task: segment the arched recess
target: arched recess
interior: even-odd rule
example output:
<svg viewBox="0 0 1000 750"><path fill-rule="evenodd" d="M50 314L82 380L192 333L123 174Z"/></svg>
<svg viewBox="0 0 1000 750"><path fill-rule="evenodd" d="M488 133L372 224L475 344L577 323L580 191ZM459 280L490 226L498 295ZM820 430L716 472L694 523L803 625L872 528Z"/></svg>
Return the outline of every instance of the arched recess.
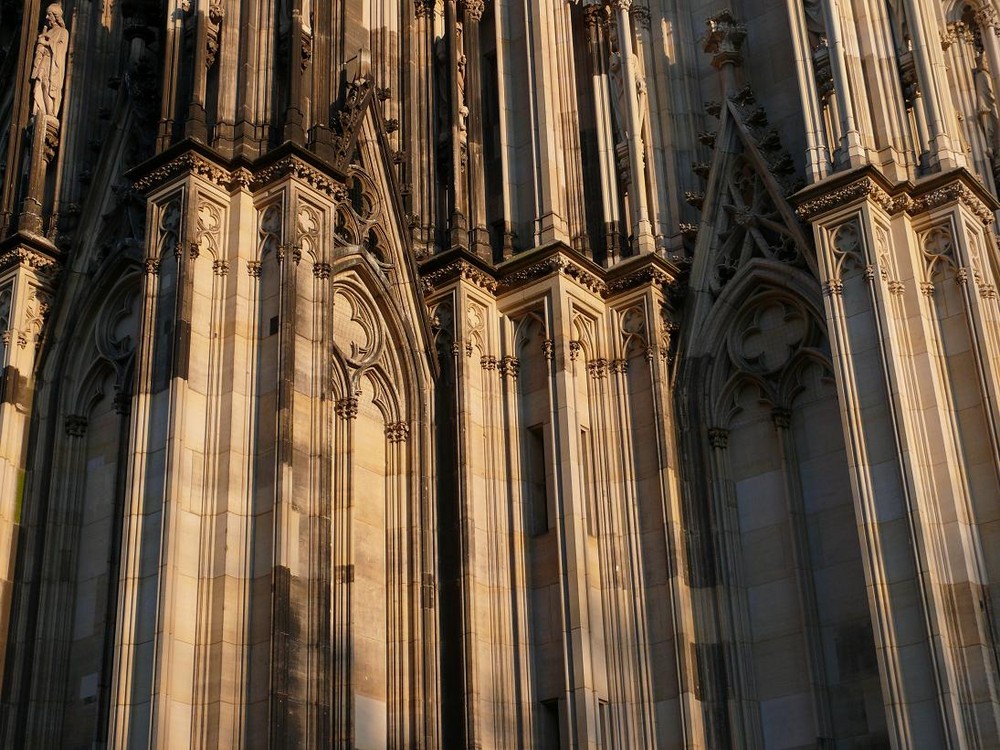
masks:
<svg viewBox="0 0 1000 750"><path fill-rule="evenodd" d="M726 661L715 665L740 686L741 707L728 715L728 731L756 736L765 747L791 746L816 740L877 742L886 740L886 718L881 709L881 695L843 433L834 427L840 418L826 331L813 280L806 272L756 257L722 290L685 355L693 364L681 380L685 399L678 408L701 417L698 423L688 420L688 450L695 450L708 475L699 489L711 502L699 534L711 533L710 553L714 582L720 589L720 640L732 641Z"/></svg>
<svg viewBox="0 0 1000 750"><path fill-rule="evenodd" d="M12 697L22 704L18 722L6 727L5 741L15 746L100 747L107 740L119 573L135 350L139 335L142 274L135 249L120 246L119 251L94 261L89 274L69 279L48 331L40 365L35 398L35 426L28 452L24 499L23 543L19 559L19 586L12 641Z"/></svg>
<svg viewBox="0 0 1000 750"><path fill-rule="evenodd" d="M664 340L669 324L665 306L652 295L647 294L619 305L614 311L613 324L616 357L609 365L609 378L613 384L613 402L618 403L619 434L612 439L621 446L624 496L621 505L622 526L632 544L633 569L631 575L636 589L634 638L642 655L635 665L641 679L636 681L645 691L641 702L651 707L641 716L633 718L634 733L641 727L649 736L632 734L634 744L643 741L655 747L674 747L680 742L675 729L684 723L680 678L684 637L678 631L681 618L676 608L680 605L673 583L680 576L677 565L682 562L672 538L671 490L672 452L670 428L674 420L669 398L669 381L663 376L667 368L657 359L666 359L669 346Z"/></svg>
<svg viewBox="0 0 1000 750"><path fill-rule="evenodd" d="M426 731L412 701L426 689L422 682L436 635L420 615L433 603L432 585L426 578L435 518L424 478L431 475L429 444L430 382L425 353L394 299L393 282L400 270L390 255L377 256L368 246L339 247L333 267L328 321L331 337L329 389L336 402L331 449L334 493L331 514L334 704L358 747L409 746Z"/></svg>

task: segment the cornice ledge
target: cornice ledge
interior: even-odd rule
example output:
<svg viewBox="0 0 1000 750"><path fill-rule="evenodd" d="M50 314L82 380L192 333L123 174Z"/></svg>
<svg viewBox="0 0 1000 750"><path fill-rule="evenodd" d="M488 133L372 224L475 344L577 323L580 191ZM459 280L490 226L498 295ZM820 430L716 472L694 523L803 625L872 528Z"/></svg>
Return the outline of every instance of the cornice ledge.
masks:
<svg viewBox="0 0 1000 750"><path fill-rule="evenodd" d="M913 217L956 202L966 206L986 227L995 223L995 213L1000 207L1000 202L969 172L963 168L927 178L909 187L908 201L904 209Z"/></svg>
<svg viewBox="0 0 1000 750"><path fill-rule="evenodd" d="M530 282L558 273L572 280L585 289L602 297L606 295L607 286L603 278L603 271L596 264L580 255L562 243L554 243L542 247L521 256L517 256L500 269L499 292L508 292Z"/></svg>
<svg viewBox="0 0 1000 750"><path fill-rule="evenodd" d="M126 173L126 178L130 180L135 191L144 196L165 185L182 175L193 173L222 188L227 188L232 178L232 170L230 164L211 149L193 140L185 140L155 156Z"/></svg>
<svg viewBox="0 0 1000 750"><path fill-rule="evenodd" d="M561 243L553 243L516 256L493 269L476 257L460 249L452 250L431 257L420 265L421 282L425 296L433 295L445 285L458 279L463 279L494 295L508 293L535 281L557 274L564 276L591 293L606 299L647 284L656 284L666 289L674 287L682 274L674 264L661 256L652 254L629 259L610 269L605 269Z"/></svg>
<svg viewBox="0 0 1000 750"><path fill-rule="evenodd" d="M628 259L607 271L607 297L615 296L651 283L666 290L676 287L682 275L681 270L672 262L655 253Z"/></svg>
<svg viewBox="0 0 1000 750"><path fill-rule="evenodd" d="M967 170L962 168L924 178L916 183L906 181L893 185L880 173L870 165L856 170L836 175L806 188L792 197L799 218L809 222L862 200L870 200L892 216L904 212L911 216L915 216L958 201L971 210L984 225L993 225L1000 202Z"/></svg>
<svg viewBox="0 0 1000 750"><path fill-rule="evenodd" d="M345 199L346 191L343 183L347 176L340 170L299 146L289 142L251 162L241 156L228 161L212 149L196 141L185 140L131 170L126 176L139 194L146 195L183 175L194 174L229 192L240 190L257 190L285 176L294 176L318 191L338 201Z"/></svg>
<svg viewBox="0 0 1000 750"><path fill-rule="evenodd" d="M465 251L459 249L433 256L419 265L420 283L425 297L433 294L447 284L460 279L467 281L484 291L495 294L497 290L497 281L492 272L485 268L483 263Z"/></svg>
<svg viewBox="0 0 1000 750"><path fill-rule="evenodd" d="M57 247L44 238L24 232L17 232L0 243L0 274L16 267L30 268L44 278L51 278L57 275L61 268L61 261L63 254Z"/></svg>
<svg viewBox="0 0 1000 750"><path fill-rule="evenodd" d="M796 214L801 220L810 222L824 215L843 208L853 203L868 199L890 214L898 213L893 186L876 170L868 165L859 169L834 175L820 182L813 184L793 195L790 200L795 207Z"/></svg>

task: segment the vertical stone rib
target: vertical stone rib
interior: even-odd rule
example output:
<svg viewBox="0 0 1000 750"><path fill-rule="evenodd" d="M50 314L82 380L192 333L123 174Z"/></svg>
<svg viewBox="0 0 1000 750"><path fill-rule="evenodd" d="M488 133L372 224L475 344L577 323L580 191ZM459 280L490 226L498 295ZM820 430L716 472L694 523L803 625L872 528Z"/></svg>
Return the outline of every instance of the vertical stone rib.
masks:
<svg viewBox="0 0 1000 750"><path fill-rule="evenodd" d="M301 571L292 564L299 540L291 533L298 528L298 512L293 506L295 489L294 474L294 405L296 338L296 292L297 248L292 246L295 218L290 201L286 200L283 224L286 228L283 245L277 248L278 270L280 275L277 404L276 467L274 506L275 521L274 544L274 576L272 658L272 742L276 748L292 748L305 739L302 686L296 678L300 669L303 606L294 597Z"/></svg>

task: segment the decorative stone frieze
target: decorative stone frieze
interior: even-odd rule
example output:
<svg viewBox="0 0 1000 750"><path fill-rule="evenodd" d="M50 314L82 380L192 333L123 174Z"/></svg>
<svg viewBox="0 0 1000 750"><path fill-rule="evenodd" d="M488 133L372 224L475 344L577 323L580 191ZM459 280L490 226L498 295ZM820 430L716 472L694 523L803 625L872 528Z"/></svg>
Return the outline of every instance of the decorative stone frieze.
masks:
<svg viewBox="0 0 1000 750"><path fill-rule="evenodd" d="M0 274L18 267L22 267L30 269L42 276L51 279L57 275L61 265L52 255L25 245L17 244L0 252Z"/></svg>
<svg viewBox="0 0 1000 750"><path fill-rule="evenodd" d="M423 275L421 282L425 294L432 294L441 286L446 283L458 279L463 279L486 291L495 292L497 288L497 282L490 274L482 270L465 260L460 260Z"/></svg>
<svg viewBox="0 0 1000 750"><path fill-rule="evenodd" d="M838 188L827 194L800 203L796 209L796 213L801 220L811 221L821 215L838 209L862 199L870 199L886 211L893 214L896 209L896 203L886 190L872 178L866 176Z"/></svg>
<svg viewBox="0 0 1000 750"><path fill-rule="evenodd" d="M829 192L813 197L806 197L798 202L796 213L803 221L814 221L824 215L843 208L863 199L870 200L891 216L905 211L912 216L920 215L953 202L959 202L971 210L984 225L992 225L994 221L994 211L998 204L992 205L980 190L971 186L969 176L964 173L958 173L942 184L933 182L916 186L903 184L892 187L882 184L881 180L868 174L834 188ZM802 192L808 196L816 192L813 187Z"/></svg>

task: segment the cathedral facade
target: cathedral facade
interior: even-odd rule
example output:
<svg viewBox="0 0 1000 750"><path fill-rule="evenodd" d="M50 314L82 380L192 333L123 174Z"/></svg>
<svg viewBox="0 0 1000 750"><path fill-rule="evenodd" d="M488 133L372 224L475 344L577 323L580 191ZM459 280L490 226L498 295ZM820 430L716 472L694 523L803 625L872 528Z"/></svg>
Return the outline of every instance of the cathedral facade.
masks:
<svg viewBox="0 0 1000 750"><path fill-rule="evenodd" d="M996 223L1000 169L1000 5L990 0L3 0L0 9L0 740L2 748L328 748L831 749L1000 747L1000 255Z"/></svg>

